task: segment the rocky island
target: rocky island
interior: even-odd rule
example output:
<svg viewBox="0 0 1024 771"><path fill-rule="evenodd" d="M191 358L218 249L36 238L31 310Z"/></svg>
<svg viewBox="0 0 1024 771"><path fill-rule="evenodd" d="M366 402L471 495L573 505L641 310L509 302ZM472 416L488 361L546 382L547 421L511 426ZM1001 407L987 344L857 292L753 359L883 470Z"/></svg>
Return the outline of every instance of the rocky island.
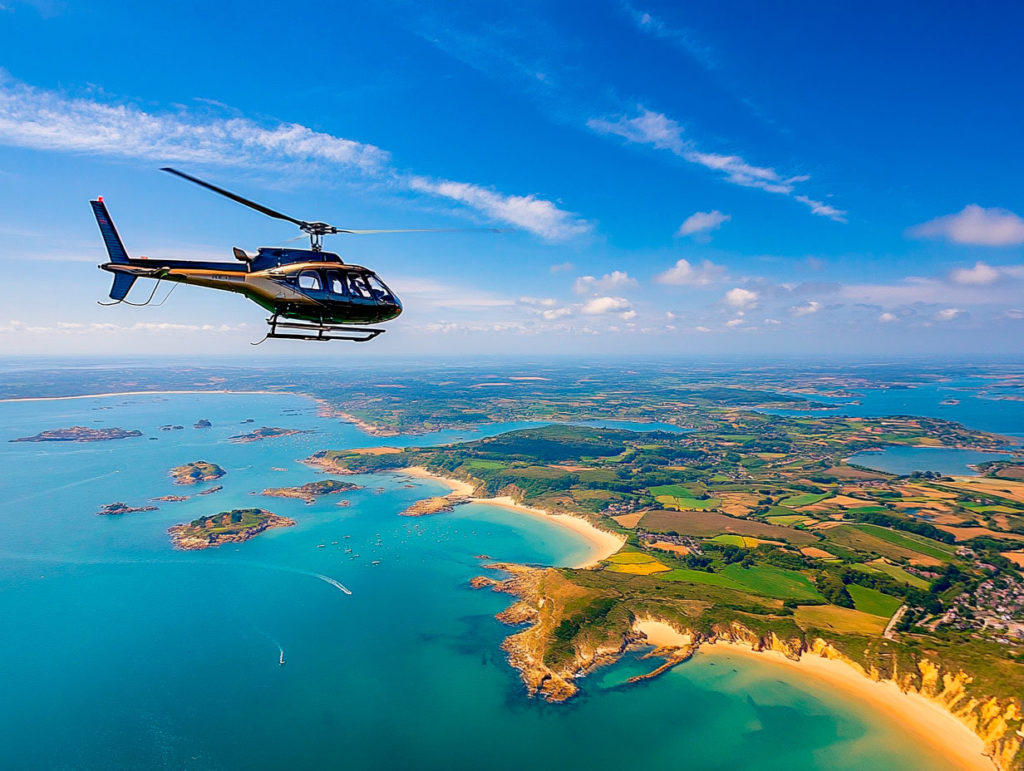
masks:
<svg viewBox="0 0 1024 771"><path fill-rule="evenodd" d="M132 507L123 502L114 502L102 506L96 513L101 516L116 515L121 515L125 514L158 510L157 506L150 506Z"/></svg>
<svg viewBox="0 0 1024 771"><path fill-rule="evenodd" d="M221 478L226 474L225 470L218 465L202 460L198 460L171 469L169 473L174 479L176 484L183 485L193 485Z"/></svg>
<svg viewBox="0 0 1024 771"><path fill-rule="evenodd" d="M219 546L225 543L238 543L246 541L266 530L279 527L287 527L296 524L293 520L259 508L247 508L227 511L198 518L189 523L176 525L170 528L168 532L175 547L184 550L200 550Z"/></svg>
<svg viewBox="0 0 1024 771"><path fill-rule="evenodd" d="M260 495L285 498L296 498L304 501L308 504L314 503L317 497L361 489L359 485L335 480L323 480L292 487L270 488L263 489Z"/></svg>
<svg viewBox="0 0 1024 771"><path fill-rule="evenodd" d="M236 443L247 443L297 434L308 433L308 431L275 427L263 427L255 429L251 432L230 437L229 440Z"/></svg>
<svg viewBox="0 0 1024 771"><path fill-rule="evenodd" d="M452 511L456 505L467 502L469 499L463 496L453 495L433 497L417 501L401 512L400 516L413 517L417 517Z"/></svg>
<svg viewBox="0 0 1024 771"><path fill-rule="evenodd" d="M142 436L142 432L137 430L127 430L119 428L93 428L82 426L73 426L67 428L48 430L32 436L16 438L8 441L15 442L57 442L61 441L92 442L104 441Z"/></svg>

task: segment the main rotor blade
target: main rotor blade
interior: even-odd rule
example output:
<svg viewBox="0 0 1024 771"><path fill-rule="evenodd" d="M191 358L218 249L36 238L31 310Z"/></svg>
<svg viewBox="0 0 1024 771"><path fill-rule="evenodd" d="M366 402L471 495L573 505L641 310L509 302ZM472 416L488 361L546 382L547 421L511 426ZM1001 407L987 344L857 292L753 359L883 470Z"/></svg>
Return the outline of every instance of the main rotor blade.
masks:
<svg viewBox="0 0 1024 771"><path fill-rule="evenodd" d="M160 170L173 174L210 190L271 217L291 222L303 228L309 223L307 223L271 209L260 204L187 174L170 167L164 167Z"/></svg>
<svg viewBox="0 0 1024 771"><path fill-rule="evenodd" d="M508 229L492 228L429 228L425 229L337 229L333 232L340 234L355 234L359 235L372 234L405 233L438 232L491 232L495 233L510 232Z"/></svg>

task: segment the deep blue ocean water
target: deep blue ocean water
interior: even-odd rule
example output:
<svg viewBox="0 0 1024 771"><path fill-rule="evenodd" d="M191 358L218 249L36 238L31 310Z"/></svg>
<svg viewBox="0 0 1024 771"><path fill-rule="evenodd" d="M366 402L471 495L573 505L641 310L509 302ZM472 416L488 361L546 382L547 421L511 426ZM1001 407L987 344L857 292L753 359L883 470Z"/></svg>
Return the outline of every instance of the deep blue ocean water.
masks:
<svg viewBox="0 0 1024 771"><path fill-rule="evenodd" d="M477 503L448 514L409 520L396 515L413 500L445 491L437 482L386 474L352 478L366 488L344 496L352 505L342 509L333 495L312 504L252 495L264 487L299 484L319 477L297 461L317 449L453 441L535 424L512 424L420 437L374 439L341 422L319 418L311 402L292 396L152 395L0 405L0 683L0 768L49 769L167 768L172 769L477 769L649 767L699 769L945 769L945 763L857 702L760 662L724 655L700 657L642 685L622 687L626 678L651 666L631 657L584 680L582 696L561 706L529 699L498 646L510 630L492 618L511 598L467 587L484 553L495 559L542 564L573 564L589 553L574 535L536 518ZM297 519L297 526L269 531L246 543L189 553L172 550L166 528L220 510L254 504ZM156 496L196 491L172 484L167 469L198 458L218 463L228 471L220 492L121 517L95 517L98 506L118 499L137 506ZM5 440L74 424L141 429L145 437L100 443L10 443ZM227 437L265 424L314 432L249 444L228 444ZM200 417L212 420L212 429L191 428ZM339 581L353 592L346 595L323 577ZM163 424L185 425L182 431L160 431Z"/></svg>

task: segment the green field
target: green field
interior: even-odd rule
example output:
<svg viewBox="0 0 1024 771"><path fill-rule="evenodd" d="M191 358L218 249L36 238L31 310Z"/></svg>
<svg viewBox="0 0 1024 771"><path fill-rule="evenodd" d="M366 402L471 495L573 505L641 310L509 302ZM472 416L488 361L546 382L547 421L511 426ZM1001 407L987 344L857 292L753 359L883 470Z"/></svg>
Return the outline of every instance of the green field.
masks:
<svg viewBox="0 0 1024 771"><path fill-rule="evenodd" d="M881 526L869 524L859 524L854 527L896 545L926 554L940 560L948 560L956 551L956 545L947 544L922 536L912 533L892 530Z"/></svg>
<svg viewBox="0 0 1024 771"><path fill-rule="evenodd" d="M481 459L470 459L464 464L472 468L487 469L501 469L506 468L508 464L500 461Z"/></svg>
<svg viewBox="0 0 1024 771"><path fill-rule="evenodd" d="M765 517L766 520L772 524L784 526L789 526L806 521L808 519L807 515L797 514L793 515L778 515Z"/></svg>
<svg viewBox="0 0 1024 771"><path fill-rule="evenodd" d="M747 587L719 573L708 573L703 571L681 568L657 575L656 577L661 580L695 583L712 585L741 591L745 591Z"/></svg>
<svg viewBox="0 0 1024 771"><path fill-rule="evenodd" d="M750 568L744 568L736 564L731 564L722 569L722 574L753 591L782 599L822 599L811 581L802 574L794 571L767 565L760 565Z"/></svg>
<svg viewBox="0 0 1024 771"><path fill-rule="evenodd" d="M868 573L878 573L887 575L896 580L902 582L920 589L926 590L930 584L927 581L917 576L910 573L898 566L879 560L866 564L855 564L850 567Z"/></svg>
<svg viewBox="0 0 1024 771"><path fill-rule="evenodd" d="M877 529L889 535L894 532L881 527L867 526L875 528L869 532L862 526L846 524L822 531L828 541L853 550L871 553L897 561L919 559L932 556L925 553L924 548L919 548L918 544L904 545L889 538L874 534ZM939 555L933 559L949 561L949 555L939 551Z"/></svg>
<svg viewBox="0 0 1024 771"><path fill-rule="evenodd" d="M808 505L819 502L829 497L832 493L813 494L815 493L806 493L786 498L780 501L780 505L794 508Z"/></svg>
<svg viewBox="0 0 1024 771"><path fill-rule="evenodd" d="M902 604L902 600L873 589L853 584L849 584L847 588L857 610L873 615L887 618L891 617L898 607Z"/></svg>

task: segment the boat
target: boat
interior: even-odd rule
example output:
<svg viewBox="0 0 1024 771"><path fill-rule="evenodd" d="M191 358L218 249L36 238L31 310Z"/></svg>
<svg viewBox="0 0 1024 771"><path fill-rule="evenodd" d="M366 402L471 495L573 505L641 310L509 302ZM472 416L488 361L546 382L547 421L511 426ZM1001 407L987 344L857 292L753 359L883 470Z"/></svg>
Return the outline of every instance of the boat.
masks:
<svg viewBox="0 0 1024 771"><path fill-rule="evenodd" d="M279 666L283 666L285 663L285 659L283 651L283 649L280 653L279 662Z"/></svg>

